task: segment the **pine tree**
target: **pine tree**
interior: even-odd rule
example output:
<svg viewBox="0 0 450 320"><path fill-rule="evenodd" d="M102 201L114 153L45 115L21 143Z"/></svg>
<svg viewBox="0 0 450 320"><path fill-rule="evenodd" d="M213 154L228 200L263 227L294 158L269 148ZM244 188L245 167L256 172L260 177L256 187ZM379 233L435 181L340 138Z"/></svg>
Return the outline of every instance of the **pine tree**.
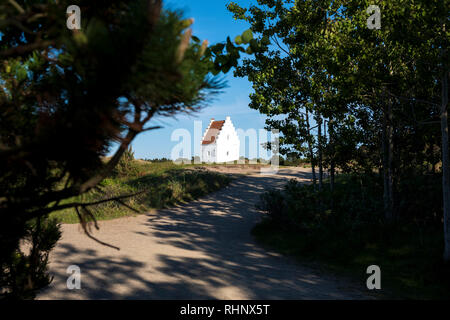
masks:
<svg viewBox="0 0 450 320"><path fill-rule="evenodd" d="M32 298L35 291L47 283L45 268L24 269L19 267L27 264L29 257L21 253L20 240L29 237L30 224L40 223L41 229L31 233L43 238L43 225L48 226L48 245L37 247L39 260L35 265L45 266L45 256L57 240L56 226L46 219L49 213L66 208L76 208L86 234L92 237L86 225L89 220L95 220L89 209L90 204L69 200L93 189L111 173L138 134L159 128L148 124L155 115L171 117L179 113L192 113L200 110L224 84L211 74L230 70L217 61L218 55L233 65L239 56L220 53L223 47L208 47L208 43L193 36L190 27L194 19L184 19L180 11L162 9L162 0L122 0L76 1L81 10L81 29L69 30L66 26L66 10L73 1L14 0L1 2L0 7L0 144L0 278L3 294ZM108 161L102 161L115 141L119 147ZM21 276L42 279L30 284L26 291Z"/></svg>

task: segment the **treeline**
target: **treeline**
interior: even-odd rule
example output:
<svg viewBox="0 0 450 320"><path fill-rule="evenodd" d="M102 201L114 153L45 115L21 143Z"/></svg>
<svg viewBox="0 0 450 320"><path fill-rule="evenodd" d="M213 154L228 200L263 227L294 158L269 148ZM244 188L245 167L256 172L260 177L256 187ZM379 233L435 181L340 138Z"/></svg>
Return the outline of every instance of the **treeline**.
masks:
<svg viewBox="0 0 450 320"><path fill-rule="evenodd" d="M443 208L433 219L439 222L444 230L445 239L444 260L450 261L450 167L448 137L448 121L449 57L448 52L450 33L448 26L450 2L434 0L392 0L379 2L380 15L366 11L373 2L362 0L340 1L331 0L303 1L263 0L246 9L233 2L227 5L235 18L249 23L255 36L250 42L249 56L236 68L235 75L248 78L253 84L250 107L268 116L267 129L280 129L280 153L306 157L311 163L314 189L319 193L326 188L334 192L336 169L348 174L379 175L382 187L383 218L386 223L394 223L400 219L415 220L405 210L404 201L408 201L405 181L432 183L423 176L437 174L442 176L442 187L438 187ZM374 19L381 23L380 29L371 27ZM325 185L324 170L329 170L330 178ZM243 38L239 36L234 41L239 44Z"/></svg>

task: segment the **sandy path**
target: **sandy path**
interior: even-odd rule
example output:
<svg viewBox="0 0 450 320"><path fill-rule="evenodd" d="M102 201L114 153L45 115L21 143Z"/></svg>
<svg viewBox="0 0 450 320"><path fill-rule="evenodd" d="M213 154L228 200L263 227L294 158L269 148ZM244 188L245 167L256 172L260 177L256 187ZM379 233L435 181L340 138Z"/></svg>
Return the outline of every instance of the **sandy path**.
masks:
<svg viewBox="0 0 450 320"><path fill-rule="evenodd" d="M260 213L253 207L264 188L270 186L278 187L285 183L287 178L307 179L309 175L305 169L281 169L279 174L270 176L257 174L235 180L228 187L192 203L140 216L100 222L100 230L94 234L102 240L120 247L120 251L99 245L81 233L78 225L63 225L63 236L51 256L50 270L55 277L51 286L39 295L38 299L358 299L367 298L364 280L355 284L346 279L337 278L298 264L292 259L261 248L252 238L249 230L260 220ZM81 290L68 290L66 286L66 270L69 265L78 265L81 269Z"/></svg>

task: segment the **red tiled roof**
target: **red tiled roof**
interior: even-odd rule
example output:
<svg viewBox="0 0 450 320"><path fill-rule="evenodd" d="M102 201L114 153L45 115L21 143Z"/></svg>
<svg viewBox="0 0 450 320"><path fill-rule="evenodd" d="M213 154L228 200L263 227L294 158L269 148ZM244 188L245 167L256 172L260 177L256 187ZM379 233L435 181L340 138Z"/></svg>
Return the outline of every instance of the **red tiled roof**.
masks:
<svg viewBox="0 0 450 320"><path fill-rule="evenodd" d="M223 124L224 124L225 120L221 120L223 121L213 121L210 126L202 142L203 145L214 143L218 134L222 128Z"/></svg>

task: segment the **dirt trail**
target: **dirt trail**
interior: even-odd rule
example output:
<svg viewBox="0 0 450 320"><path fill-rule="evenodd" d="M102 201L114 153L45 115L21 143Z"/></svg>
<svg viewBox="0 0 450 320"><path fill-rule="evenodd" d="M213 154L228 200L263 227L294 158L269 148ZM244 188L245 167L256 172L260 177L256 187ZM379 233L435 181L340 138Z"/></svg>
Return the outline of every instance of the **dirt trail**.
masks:
<svg viewBox="0 0 450 320"><path fill-rule="evenodd" d="M307 169L291 168L282 170L276 175L255 174L234 180L228 187L191 203L139 216L100 222L100 230L94 234L101 240L120 247L120 251L99 245L81 233L78 225L63 225L63 236L51 256L50 269L55 278L52 284L37 297L41 299L363 299L368 297L364 279L357 283L320 272L299 264L292 259L264 249L253 241L250 231L261 216L254 206L266 186L280 187L290 178L309 179ZM67 275L66 270L69 265L78 265L81 269L81 290L68 290L66 286Z"/></svg>

